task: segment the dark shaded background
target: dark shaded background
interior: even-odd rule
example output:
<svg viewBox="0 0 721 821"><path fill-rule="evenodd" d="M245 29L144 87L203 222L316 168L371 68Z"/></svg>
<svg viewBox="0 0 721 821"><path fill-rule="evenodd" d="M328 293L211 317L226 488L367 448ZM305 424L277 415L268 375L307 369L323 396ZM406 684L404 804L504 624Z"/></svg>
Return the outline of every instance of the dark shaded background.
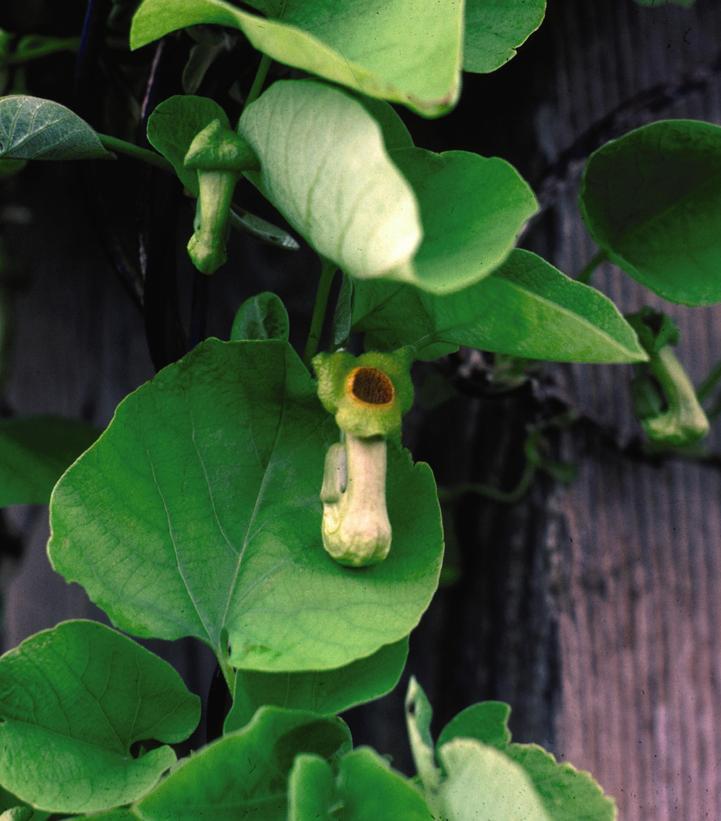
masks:
<svg viewBox="0 0 721 821"><path fill-rule="evenodd" d="M627 367L549 366L515 390L494 394L482 355L468 352L417 370L420 399L406 434L416 456L430 461L442 487L472 480L512 488L522 469L525 426L571 409L578 418L550 437L556 456L578 465L578 479L568 488L542 477L520 504L506 505L468 494L445 507L449 543L446 581L412 640L408 670L419 678L435 704L438 727L460 708L485 697L509 701L516 740L537 741L593 773L618 800L621 819L721 819L721 655L719 651L721 568L721 463L652 462L641 454L629 401ZM36 164L0 188L0 228L13 264L0 283L15 320L10 369L0 397L3 413L61 413L105 425L119 399L206 334L227 336L234 311L242 300L260 290L276 290L289 305L294 342L305 339L317 272L309 252L290 254L234 234L229 264L209 282L192 271L181 250L192 222L192 208L173 179L128 159L112 163ZM544 207L522 242L570 274L579 271L594 251L577 214L578 177L584 157L606 140L640 124L665 117L694 117L721 123L721 3L699 0L695 9L640 9L630 0L550 0L547 20L514 60L492 76L466 76L462 101L450 116L433 122L403 113L418 144L435 149L461 148L506 157L530 180ZM105 132L142 142L142 113L175 92L191 40L180 34L130 56L124 44L122 22L109 40L106 22L110 2L94 2L85 21L88 44L79 57L57 56L31 65L25 78L30 93L63 101ZM99 615L80 591L52 574L45 556L47 509L21 507L4 514L0 561L6 608L3 647L66 617ZM84 25L85 3L45 0L2 0L0 27L19 32L77 34ZM390 698L347 714L356 738L391 753L400 768L408 767L400 687ZM665 308L678 319L682 333L681 356L697 382L720 356L721 310ZM239 107L227 88L248 89L257 60L239 38L235 49L216 63L200 92L215 97L232 112ZM212 667L207 651L192 642L153 645L180 667L194 691L206 693ZM594 281L625 310L659 302L608 265ZM453 386L452 396L438 407L426 399L439 376ZM270 214L248 186L240 198L249 208ZM22 545L22 562L10 560Z"/></svg>

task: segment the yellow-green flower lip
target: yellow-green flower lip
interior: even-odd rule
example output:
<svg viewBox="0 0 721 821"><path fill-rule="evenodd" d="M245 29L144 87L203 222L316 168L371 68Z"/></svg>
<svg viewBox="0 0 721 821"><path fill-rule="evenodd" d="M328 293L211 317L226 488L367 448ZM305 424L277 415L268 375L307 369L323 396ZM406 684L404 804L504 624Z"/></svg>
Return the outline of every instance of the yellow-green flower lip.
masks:
<svg viewBox="0 0 721 821"><path fill-rule="evenodd" d="M403 348L392 353L369 352L356 357L346 352L320 353L312 360L318 379L318 395L325 408L335 416L336 422L343 431L358 437L395 436L400 434L402 416L411 406L413 399L413 387L409 372L412 359L411 349Z"/></svg>

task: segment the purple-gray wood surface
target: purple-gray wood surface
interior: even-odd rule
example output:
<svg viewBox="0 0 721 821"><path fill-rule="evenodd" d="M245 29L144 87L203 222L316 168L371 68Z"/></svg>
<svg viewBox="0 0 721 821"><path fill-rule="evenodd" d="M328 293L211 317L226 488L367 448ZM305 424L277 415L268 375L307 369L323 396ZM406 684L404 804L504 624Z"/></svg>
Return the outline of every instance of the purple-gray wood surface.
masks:
<svg viewBox="0 0 721 821"><path fill-rule="evenodd" d="M516 738L544 743L577 766L591 770L618 802L622 820L721 819L721 629L718 594L721 589L721 475L717 466L675 462L653 465L638 456L628 391L630 367L552 367L538 384L497 400L467 395L413 417L411 437L417 454L431 459L442 484L478 479L511 486L521 466L519 439L547 397L575 408L584 419L559 436L560 454L580 467L577 480L566 488L541 480L520 505L506 506L468 495L446 509L455 579L442 588L413 640L410 665L432 696L440 721L470 701L491 697L511 702ZM630 0L550 0L545 26L495 78L468 79L462 108L443 125L408 119L416 135L440 134L434 147L496 151L515 161L533 182L546 209L524 241L568 273L578 272L595 250L580 221L576 201L582 158L607 139L648 121L666 117L695 117L721 123L721 2L699 0L695 9L640 9ZM29 286L17 297L14 369L4 397L17 413L61 412L106 423L119 399L154 372L144 342L143 321L114 277L98 246L87 247L88 226L81 204L61 187L67 178L47 167L31 171L27 187L13 194L13 203L29 207L32 226L6 225L8 238ZM10 578L4 564L2 584L6 591L3 647L10 647L31 633L67 617L98 615L81 592L54 575L45 560L46 515L43 509L16 509L8 517L25 542L24 560ZM261 288L277 288L302 318L309 297L288 280L304 276L299 262L285 275L286 256L237 241L243 271L226 270L212 297L213 333L224 332L240 299ZM663 306L678 319L682 335L680 356L697 382L721 356L721 309L683 309ZM353 712L358 736L407 761L399 713L402 698L397 694L383 704ZM608 265L593 280L625 310L661 303ZM208 661L183 644L165 650L200 692L207 686ZM469 355L456 367L462 390L472 395L477 359ZM494 81L519 105L485 100Z"/></svg>

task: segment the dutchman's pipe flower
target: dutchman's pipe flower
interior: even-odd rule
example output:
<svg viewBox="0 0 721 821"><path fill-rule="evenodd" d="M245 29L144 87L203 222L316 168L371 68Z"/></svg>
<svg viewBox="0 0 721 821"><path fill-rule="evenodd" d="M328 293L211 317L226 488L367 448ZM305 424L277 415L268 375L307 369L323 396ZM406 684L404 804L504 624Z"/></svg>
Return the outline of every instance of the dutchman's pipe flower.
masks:
<svg viewBox="0 0 721 821"><path fill-rule="evenodd" d="M369 353L356 357L344 352L317 355L312 361L318 378L318 395L325 408L334 415L342 434L341 442L331 446L326 456L321 498L323 505L322 537L325 550L339 563L357 567L372 565L384 560L391 549L392 531L386 504L387 437L400 437L401 417L412 405L413 388L409 373L412 356L409 348L392 353Z"/></svg>

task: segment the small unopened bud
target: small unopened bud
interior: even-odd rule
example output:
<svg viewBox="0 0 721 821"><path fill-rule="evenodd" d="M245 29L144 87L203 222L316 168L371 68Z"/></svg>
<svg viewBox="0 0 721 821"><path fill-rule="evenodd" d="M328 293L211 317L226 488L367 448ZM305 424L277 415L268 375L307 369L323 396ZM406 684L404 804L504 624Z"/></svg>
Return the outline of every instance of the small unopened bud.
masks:
<svg viewBox="0 0 721 821"><path fill-rule="evenodd" d="M382 437L362 438L346 433L345 442L331 446L326 457L321 500L323 504L322 538L325 549L339 563L356 567L367 566L383 561L391 548L392 532L386 505L386 481L387 443Z"/></svg>
<svg viewBox="0 0 721 821"><path fill-rule="evenodd" d="M188 252L196 268L203 273L212 274L226 262L226 242L230 220L230 211L234 192L237 182L243 171L257 167L257 158L245 139L219 120L215 120L195 136L184 158L184 164L187 168L196 170L198 179L198 200L196 210L195 231L187 246Z"/></svg>

